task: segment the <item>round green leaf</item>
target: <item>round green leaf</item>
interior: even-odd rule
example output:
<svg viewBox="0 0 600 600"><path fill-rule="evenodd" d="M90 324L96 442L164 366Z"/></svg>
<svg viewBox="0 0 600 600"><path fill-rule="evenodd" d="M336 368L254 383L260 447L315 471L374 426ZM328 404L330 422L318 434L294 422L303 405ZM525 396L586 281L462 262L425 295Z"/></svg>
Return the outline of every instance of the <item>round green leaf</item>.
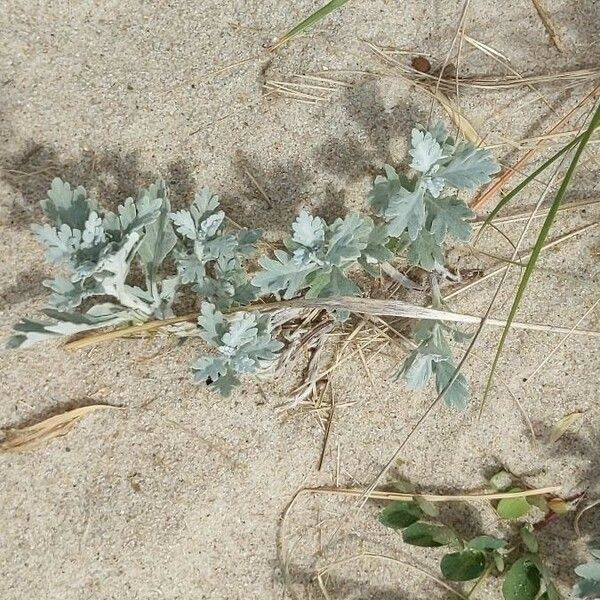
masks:
<svg viewBox="0 0 600 600"><path fill-rule="evenodd" d="M471 549L467 549L462 551L445 555L442 559L440 565L442 573L446 578L452 581L466 581L478 578L484 572L486 564L486 560L484 552Z"/></svg>
<svg viewBox="0 0 600 600"><path fill-rule="evenodd" d="M541 575L538 569L530 559L523 557L515 562L508 571L505 577L502 589L504 600L535 600L540 589L541 581Z"/></svg>
<svg viewBox="0 0 600 600"><path fill-rule="evenodd" d="M402 536L404 542L413 545L425 547L437 547L450 544L456 540L456 534L449 528L445 526L435 525L421 522L417 522L404 529Z"/></svg>
<svg viewBox="0 0 600 600"><path fill-rule="evenodd" d="M384 509L379 516L379 521L384 525L396 529L402 529L416 522L424 514L418 505L410 501L395 501Z"/></svg>
<svg viewBox="0 0 600 600"><path fill-rule="evenodd" d="M512 520L520 518L528 512L530 508L530 505L525 497L518 497L516 498L504 498L500 500L496 508L498 515L502 518ZM514 489L510 491L522 491L518 489Z"/></svg>

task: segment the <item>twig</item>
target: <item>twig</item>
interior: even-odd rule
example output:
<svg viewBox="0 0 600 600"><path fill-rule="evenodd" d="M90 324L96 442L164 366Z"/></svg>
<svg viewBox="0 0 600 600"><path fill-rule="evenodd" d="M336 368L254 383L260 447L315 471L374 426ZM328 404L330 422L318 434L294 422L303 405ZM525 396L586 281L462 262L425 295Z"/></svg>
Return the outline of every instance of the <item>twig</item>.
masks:
<svg viewBox="0 0 600 600"><path fill-rule="evenodd" d="M328 417L325 430L321 453L319 458L317 471L321 471L323 463L329 438L331 428L336 404L335 398L335 394L331 385L330 390L331 403Z"/></svg>
<svg viewBox="0 0 600 600"><path fill-rule="evenodd" d="M412 569L424 575L462 600L469 600L462 592L455 589L440 579L436 577L427 571L409 562L385 555L367 552L336 561L321 569L317 576L319 585L326 599L330 598L323 581L322 576L335 567L365 558L372 558L382 560L390 561Z"/></svg>
<svg viewBox="0 0 600 600"><path fill-rule="evenodd" d="M565 53L566 49L555 25L548 12L542 3L542 0L532 0L534 6L545 28L549 35L552 42L559 52Z"/></svg>

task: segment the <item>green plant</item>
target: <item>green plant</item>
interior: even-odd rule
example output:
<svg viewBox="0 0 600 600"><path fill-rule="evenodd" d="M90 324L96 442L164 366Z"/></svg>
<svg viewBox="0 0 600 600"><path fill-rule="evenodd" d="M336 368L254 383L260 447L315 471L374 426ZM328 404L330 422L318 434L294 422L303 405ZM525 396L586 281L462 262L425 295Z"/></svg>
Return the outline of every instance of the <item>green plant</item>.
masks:
<svg viewBox="0 0 600 600"><path fill-rule="evenodd" d="M575 573L580 577L579 581L575 584L572 590L572 594L577 598L595 600L600 599L600 543L596 543L594 548L590 548L590 552L592 559L588 562L580 565L575 568Z"/></svg>
<svg viewBox="0 0 600 600"><path fill-rule="evenodd" d="M279 39L271 48L272 51L283 45L315 24L337 9L341 7L349 1L347 0L331 0L299 23Z"/></svg>
<svg viewBox="0 0 600 600"><path fill-rule="evenodd" d="M561 598L548 570L539 555L538 542L534 527L529 524L522 525L516 535L509 541L490 535L479 535L469 539L463 539L451 528L440 521L436 506L424 501L416 494L414 500L392 502L379 514L379 520L383 525L401 532L403 542L412 545L431 548L445 547L449 550L440 559L440 571L448 581L459 582L478 580L467 597L471 597L481 580L494 571L503 577L502 593L505 600L557 600ZM401 481L399 488L403 493L414 493L414 487L407 482ZM525 501L525 496L500 500ZM537 500L546 501L541 497Z"/></svg>
<svg viewBox="0 0 600 600"><path fill-rule="evenodd" d="M272 339L277 333L266 318L246 309L236 316L236 309L249 306L262 295L290 299L302 296L308 299L359 296L364 292L352 278L357 269L379 277L382 265L407 248L409 262L433 273L433 306L441 309L435 274L446 275L444 245L449 237L464 241L469 237L471 212L451 189L471 189L487 182L499 167L488 152L452 138L440 123L428 131L418 126L411 133L412 176L405 176L386 166L386 177L377 177L368 198L377 218L352 213L329 223L302 210L291 227L292 233L274 253L274 257L258 256L259 270L252 269L261 231L230 227L217 197L206 189L197 194L190 208L172 213L165 183L160 181L140 192L136 201L129 197L116 213L100 209L81 187L72 190L69 184L55 178L42 207L51 223L33 227L38 237L46 246L48 260L66 267L65 275L44 283L54 292L44 313L54 321L23 320L15 326L16 333L9 341L10 347L27 346L41 340L103 327L172 317L177 296L186 289L203 304L195 331L187 334L200 337L218 353L193 364L197 382L203 380L226 396L239 381L238 374L259 372L273 364L283 344ZM446 333L462 340L461 333L435 321L424 321L416 328L417 350L410 355L401 372L412 389L423 387L434 373L438 392L449 383L455 368ZM449 405L463 407L469 391L465 377L457 377L445 394ZM336 319L347 319L348 312L332 309Z"/></svg>

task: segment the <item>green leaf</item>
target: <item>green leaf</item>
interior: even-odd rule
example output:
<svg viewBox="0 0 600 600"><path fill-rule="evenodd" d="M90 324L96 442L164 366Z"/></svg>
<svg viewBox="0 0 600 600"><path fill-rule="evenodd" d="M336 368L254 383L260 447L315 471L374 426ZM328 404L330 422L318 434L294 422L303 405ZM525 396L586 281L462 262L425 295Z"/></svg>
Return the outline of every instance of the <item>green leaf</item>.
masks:
<svg viewBox="0 0 600 600"><path fill-rule="evenodd" d="M416 522L423 516L423 512L415 502L409 501L395 501L388 506L380 513L379 520L383 525L396 529L403 529Z"/></svg>
<svg viewBox="0 0 600 600"><path fill-rule="evenodd" d="M459 373L454 380L446 390L443 397L446 404L450 407L462 410L466 407L469 396L469 386L467 380L463 374ZM456 370L455 362L452 359L440 361L434 364L434 369L436 377L436 389L439 395L443 391L452 379Z"/></svg>
<svg viewBox="0 0 600 600"><path fill-rule="evenodd" d="M517 497L515 498L504 498L499 501L496 507L496 510L499 516L504 519L513 520L517 519L525 515L530 509L530 505L525 497ZM522 491L518 488L514 488L509 491L513 492Z"/></svg>
<svg viewBox="0 0 600 600"><path fill-rule="evenodd" d="M474 188L487 183L491 180L491 175L499 172L500 166L494 159L489 151L484 149L474 147L470 142L460 142L457 146L450 160L440 167L436 174L437 177L441 177L451 186L459 189Z"/></svg>
<svg viewBox="0 0 600 600"><path fill-rule="evenodd" d="M426 270L431 271L438 267L443 266L444 262L444 255L435 237L424 229L413 242L409 244L408 259L412 265L418 266Z"/></svg>
<svg viewBox="0 0 600 600"><path fill-rule="evenodd" d="M473 549L483 551L491 551L500 549L506 547L506 541L496 537L487 535L482 535L474 538L468 542L467 546Z"/></svg>
<svg viewBox="0 0 600 600"><path fill-rule="evenodd" d="M425 547L437 547L451 544L457 541L456 535L449 527L442 525L436 525L420 522L416 522L404 529L402 536L404 542L413 545Z"/></svg>
<svg viewBox="0 0 600 600"><path fill-rule="evenodd" d="M332 0L324 5L289 31L276 42L271 48L272 50L286 43L290 40L318 22L336 9L340 8L349 0Z"/></svg>
<svg viewBox="0 0 600 600"><path fill-rule="evenodd" d="M465 241L469 239L472 230L470 224L466 221L475 215L468 206L462 200L455 196L450 197L434 198L427 198L427 215L428 229L435 237L438 242L442 243L448 235L456 239Z"/></svg>
<svg viewBox="0 0 600 600"><path fill-rule="evenodd" d="M409 151L409 155L413 158L410 167L423 173L427 173L443 156L443 152L441 146L432 134L427 131L422 131L413 127L411 134L411 143L412 147Z"/></svg>
<svg viewBox="0 0 600 600"><path fill-rule="evenodd" d="M538 542L535 536L533 527L529 524L527 524L521 528L520 533L522 539L526 547L530 552L534 553L538 553Z"/></svg>
<svg viewBox="0 0 600 600"><path fill-rule="evenodd" d="M445 555L442 559L440 565L442 573L446 578L452 581L467 581L478 578L485 570L486 564L486 558L484 552L472 549L466 549L462 551Z"/></svg>
<svg viewBox="0 0 600 600"><path fill-rule="evenodd" d="M318 248L324 243L325 237L325 229L326 225L321 218L312 216L306 211L301 211L296 220L292 225L293 233L293 240L299 244L309 248Z"/></svg>
<svg viewBox="0 0 600 600"><path fill-rule="evenodd" d="M538 569L532 561L526 557L521 557L512 565L506 574L502 588L503 594L505 600L535 600L540 589L541 585L541 575Z"/></svg>

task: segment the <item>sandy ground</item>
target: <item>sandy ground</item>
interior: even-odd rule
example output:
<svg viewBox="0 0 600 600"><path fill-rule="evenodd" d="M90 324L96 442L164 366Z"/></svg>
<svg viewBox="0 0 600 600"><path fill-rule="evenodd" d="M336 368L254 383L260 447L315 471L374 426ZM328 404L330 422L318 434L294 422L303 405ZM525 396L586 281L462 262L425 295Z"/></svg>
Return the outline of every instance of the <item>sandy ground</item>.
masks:
<svg viewBox="0 0 600 600"><path fill-rule="evenodd" d="M176 205L188 203L195 188L206 184L219 193L231 216L246 226L265 226L275 239L301 206L332 218L351 208L364 208L369 180L384 162L402 162L411 125L428 117L429 99L395 76L372 78L340 71L382 68L360 39L445 58L462 6L452 0L433 2L355 1L302 38L270 57L263 47L320 3L316 1L63 1L5 0L0 11L0 167L0 333L4 336L20 316L36 316L47 295L41 283L51 272L28 226L41 217L37 204L55 174L87 187L102 200L114 203L160 175L168 179ZM87 416L68 435L27 454L0 456L0 597L7 599L262 599L323 597L314 580L316 569L361 552L387 554L438 573L439 551L405 547L399 537L375 522L379 504L369 503L357 513L355 499L301 495L282 527L282 513L299 487L318 484L363 485L370 483L432 398L432 389L414 395L391 379L403 354L395 350L372 359L373 386L358 361L349 361L331 380L339 403L355 403L337 411L322 473L315 471L324 432L313 413L275 411L299 378L299 367L264 385L265 397L250 379L228 400L191 385L190 351L165 338L118 342L72 354L51 343L22 353L3 351L0 360L0 426L19 426L84 403L104 402L125 408ZM404 450L402 472L424 489L442 492L476 488L502 463L535 486L562 484L565 495L589 488L590 498L599 496L598 344L590 338L570 338L535 378L525 379L561 339L555 334L524 332L511 334L494 390L479 420L479 404L497 331L486 333L466 369L475 394L469 409L459 414L441 406ZM552 46L530 1L472 1L465 32L506 55L519 72L541 74L598 65L598 4L595 0L547 1L567 49L562 55ZM595 228L544 254L518 319L572 326L598 296L600 238ZM460 106L479 132L492 142L541 134L591 89L589 83L566 91L564 81L540 87L543 98L528 89L463 93ZM334 568L325 582L331 599L442 599L449 594L410 568L367 558ZM327 69L352 85L314 104L264 95L263 82ZM563 590L573 583L572 567L584 557L583 543L574 541L571 516L544 529L540 545ZM489 507L461 505L446 509L447 519L465 534L506 530ZM598 198L598 153L589 152L570 192L569 201ZM597 206L559 215L551 239L599 219ZM465 45L461 67L466 74L504 74L503 67ZM453 309L482 314L496 284L497 279L450 303ZM578 429L553 445L547 444L547 432L560 417L575 410L587 411ZM518 398L540 437L535 445L508 389ZM487 242L492 251L508 256L511 247L498 235ZM520 154L505 145L494 150L502 161L513 162ZM258 178L274 205L270 209L244 171ZM479 592L477 598L500 598L493 578ZM502 294L497 314L505 313L516 274ZM517 213L538 196L538 187L512 207ZM480 263L456 251L454 260L472 268ZM579 326L600 329L597 311ZM515 241L521 224L501 227ZM593 514L583 524L589 533L594 528ZM251 59L223 73L223 67Z"/></svg>

